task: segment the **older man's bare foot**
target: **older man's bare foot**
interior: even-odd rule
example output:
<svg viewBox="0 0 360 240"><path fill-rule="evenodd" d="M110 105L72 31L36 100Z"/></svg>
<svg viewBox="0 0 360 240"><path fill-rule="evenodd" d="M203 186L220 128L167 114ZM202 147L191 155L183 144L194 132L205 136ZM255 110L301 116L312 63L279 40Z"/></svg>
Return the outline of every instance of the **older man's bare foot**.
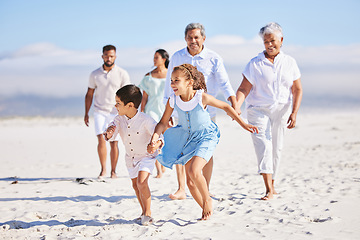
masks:
<svg viewBox="0 0 360 240"><path fill-rule="evenodd" d="M263 197L262 196L261 200L265 200L265 201L273 199L273 193L268 193Z"/></svg>
<svg viewBox="0 0 360 240"><path fill-rule="evenodd" d="M162 174L161 170L160 173L159 171L155 177L156 178L161 178L163 174Z"/></svg>
<svg viewBox="0 0 360 240"><path fill-rule="evenodd" d="M186 199L186 195L185 191L178 190L178 191L173 194L170 194L169 197L170 199L175 200L181 200Z"/></svg>
<svg viewBox="0 0 360 240"><path fill-rule="evenodd" d="M117 177L117 176L116 172L111 172L111 177L112 179L116 179Z"/></svg>
<svg viewBox="0 0 360 240"><path fill-rule="evenodd" d="M203 211L201 220L209 220L213 212L212 207L212 199L210 198L204 202Z"/></svg>

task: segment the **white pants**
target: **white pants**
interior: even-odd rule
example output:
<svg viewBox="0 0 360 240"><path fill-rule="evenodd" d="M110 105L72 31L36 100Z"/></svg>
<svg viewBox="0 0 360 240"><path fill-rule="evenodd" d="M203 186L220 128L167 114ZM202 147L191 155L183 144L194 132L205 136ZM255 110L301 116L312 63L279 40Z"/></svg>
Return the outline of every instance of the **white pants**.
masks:
<svg viewBox="0 0 360 240"><path fill-rule="evenodd" d="M248 122L253 125L258 127L260 133L256 134L252 134L252 138L257 157L258 165L258 174L264 173L273 174L272 177L274 180L276 176L279 169L280 160L281 156L281 152L283 145L284 134L287 122L289 116L290 104L280 104L270 109L266 107L249 107L247 111Z"/></svg>

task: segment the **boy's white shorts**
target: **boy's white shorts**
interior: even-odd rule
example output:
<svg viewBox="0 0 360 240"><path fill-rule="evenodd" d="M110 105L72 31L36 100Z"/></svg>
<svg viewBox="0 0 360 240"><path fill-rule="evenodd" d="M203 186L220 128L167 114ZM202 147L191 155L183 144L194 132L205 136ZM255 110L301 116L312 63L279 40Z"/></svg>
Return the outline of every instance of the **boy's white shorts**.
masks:
<svg viewBox="0 0 360 240"><path fill-rule="evenodd" d="M142 171L149 172L151 175L155 165L155 163L156 159L152 158L145 158L141 160L136 162L133 162L131 168L129 165L131 164L127 164L127 167L129 175L131 179L137 178L140 171Z"/></svg>

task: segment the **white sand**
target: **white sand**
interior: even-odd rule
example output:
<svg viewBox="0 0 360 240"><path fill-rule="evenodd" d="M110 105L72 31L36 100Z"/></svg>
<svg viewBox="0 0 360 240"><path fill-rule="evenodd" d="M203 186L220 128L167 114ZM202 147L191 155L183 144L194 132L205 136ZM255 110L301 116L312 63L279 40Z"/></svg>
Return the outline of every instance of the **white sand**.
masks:
<svg viewBox="0 0 360 240"><path fill-rule="evenodd" d="M210 221L196 221L201 215L201 210L189 194L187 200L171 201L166 197L177 188L175 170L167 170L163 178L159 179L151 178L150 183L152 194L152 213L156 221L152 226L146 227L140 225L134 220L140 215L140 209L125 168L123 157L119 158L118 169L119 178L115 180L107 179L103 182L96 181L96 177L100 169L96 149L96 138L93 133L93 127L85 128L81 118L54 119L44 118L21 118L0 120L0 214L0 239L204 239L258 239L262 238L275 239L359 239L360 233L360 110L349 112L308 112L299 114L297 128L287 132L280 175L277 181L277 189L280 194L273 201L260 201L259 197L263 196L264 188L261 176L256 174L257 170L254 149L249 135L226 116L219 116L218 121L222 136L215 154L215 166L210 190L214 195L214 215ZM76 183L75 178L84 178L84 184Z"/></svg>

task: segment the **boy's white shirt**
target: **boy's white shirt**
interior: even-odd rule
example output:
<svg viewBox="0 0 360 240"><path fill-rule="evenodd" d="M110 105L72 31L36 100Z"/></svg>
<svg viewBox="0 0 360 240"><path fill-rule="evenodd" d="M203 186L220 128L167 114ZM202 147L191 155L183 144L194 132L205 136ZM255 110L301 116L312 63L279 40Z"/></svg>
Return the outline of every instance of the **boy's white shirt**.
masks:
<svg viewBox="0 0 360 240"><path fill-rule="evenodd" d="M113 135L108 141L115 139L116 135L119 134L125 147L126 152L125 155L125 159L127 167L133 167L135 163L140 161L144 159L155 159L159 152L157 150L155 153L151 154L147 152L147 146L150 142L152 136L154 132L157 122L147 114L138 111L134 117L130 119L125 116L121 116L117 115L114 120L110 125L115 125L116 127ZM164 139L162 134L158 139L163 142L162 146L164 146Z"/></svg>

